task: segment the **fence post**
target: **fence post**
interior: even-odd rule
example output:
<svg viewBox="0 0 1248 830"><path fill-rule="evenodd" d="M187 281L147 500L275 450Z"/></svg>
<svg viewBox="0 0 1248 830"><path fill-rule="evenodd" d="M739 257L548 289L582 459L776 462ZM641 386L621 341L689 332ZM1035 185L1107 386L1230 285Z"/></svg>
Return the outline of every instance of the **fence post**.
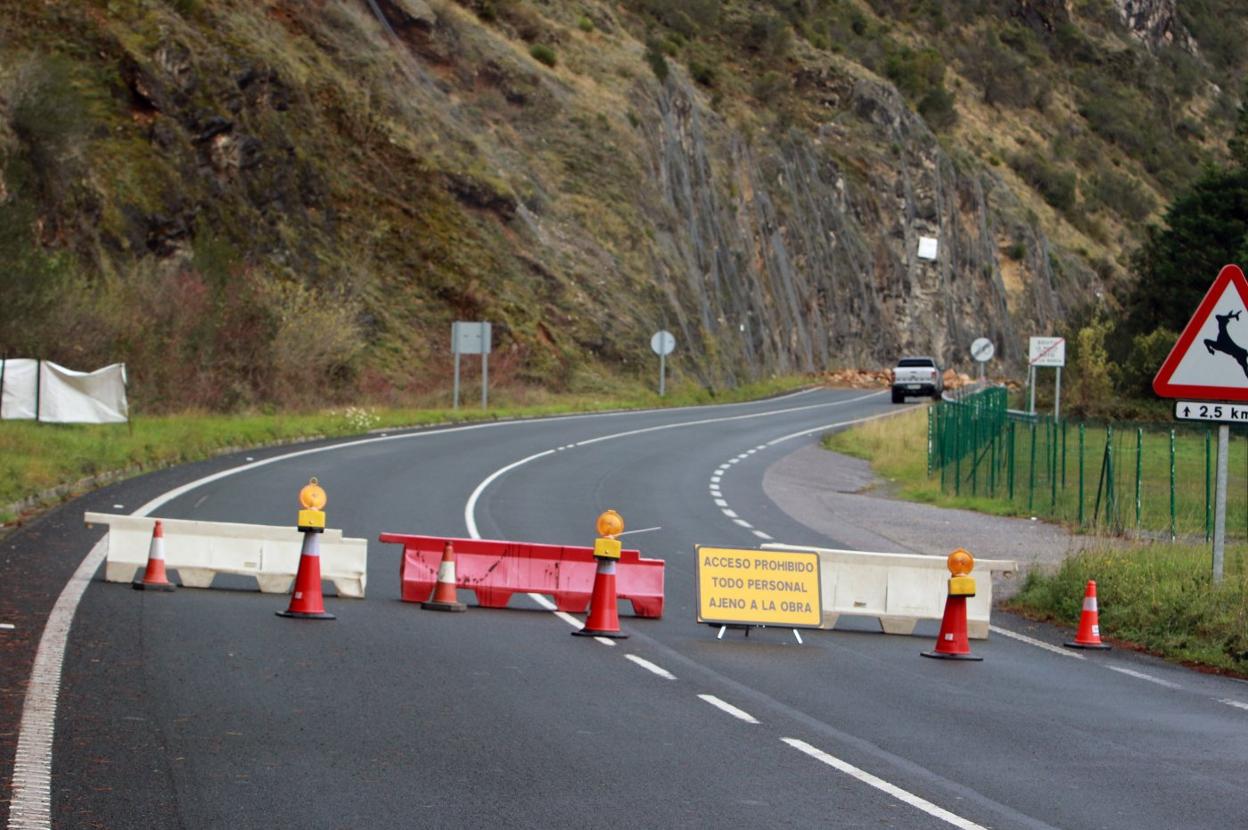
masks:
<svg viewBox="0 0 1248 830"><path fill-rule="evenodd" d="M1084 478L1085 434L1085 424L1081 422L1079 425L1078 444L1078 522L1081 529L1085 522L1084 502Z"/></svg>
<svg viewBox="0 0 1248 830"><path fill-rule="evenodd" d="M1050 465L1050 481L1051 497L1050 512L1053 516L1056 512L1057 481L1058 469L1058 425L1056 421L1053 423L1052 436L1052 440L1049 454L1051 462Z"/></svg>
<svg viewBox="0 0 1248 830"><path fill-rule="evenodd" d="M1015 442L1016 427L1016 421L1010 421L1008 430L1009 444L1007 456L1008 490L1008 497L1011 502L1015 499L1016 440Z"/></svg>
<svg viewBox="0 0 1248 830"><path fill-rule="evenodd" d="M1036 424L1034 419L1030 424L1030 451L1029 476L1028 509L1029 513L1033 511L1035 483L1036 445Z"/></svg>
<svg viewBox="0 0 1248 830"><path fill-rule="evenodd" d="M1061 485L1064 493L1067 483L1066 472L1067 450L1067 420L1062 419L1061 442Z"/></svg>
<svg viewBox="0 0 1248 830"><path fill-rule="evenodd" d="M1113 438L1113 425L1106 425L1106 455L1107 473L1106 512L1106 524L1112 529L1117 518L1116 492L1114 474L1112 442Z"/></svg>
<svg viewBox="0 0 1248 830"><path fill-rule="evenodd" d="M1142 458L1142 436L1143 432L1141 427L1137 427L1137 445L1136 466L1135 489L1135 523L1137 534L1140 528L1142 507L1141 492Z"/></svg>
<svg viewBox="0 0 1248 830"><path fill-rule="evenodd" d="M1175 455L1176 433L1172 427L1169 432L1169 458L1170 512L1170 539L1172 543L1177 539L1176 528L1176 501L1175 486L1176 480Z"/></svg>

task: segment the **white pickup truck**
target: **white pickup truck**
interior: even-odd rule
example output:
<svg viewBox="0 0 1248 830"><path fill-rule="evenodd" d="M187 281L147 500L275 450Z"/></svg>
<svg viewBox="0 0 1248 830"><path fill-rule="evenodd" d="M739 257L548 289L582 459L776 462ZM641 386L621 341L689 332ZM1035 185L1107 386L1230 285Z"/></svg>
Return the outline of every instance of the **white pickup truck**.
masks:
<svg viewBox="0 0 1248 830"><path fill-rule="evenodd" d="M943 376L934 359L926 356L907 356L900 359L892 373L892 403L902 403L907 396L928 395L935 399L939 399L943 392Z"/></svg>

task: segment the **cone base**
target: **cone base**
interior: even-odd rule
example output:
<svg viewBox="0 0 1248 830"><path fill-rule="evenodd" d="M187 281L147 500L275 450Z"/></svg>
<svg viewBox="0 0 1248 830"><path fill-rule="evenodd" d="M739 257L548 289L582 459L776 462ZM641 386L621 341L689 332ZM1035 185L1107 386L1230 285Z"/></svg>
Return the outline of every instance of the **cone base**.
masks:
<svg viewBox="0 0 1248 830"><path fill-rule="evenodd" d="M310 619L331 620L336 619L336 616L327 612L303 612L287 610L274 613L278 616L283 617L303 619Z"/></svg>
<svg viewBox="0 0 1248 830"><path fill-rule="evenodd" d="M625 639L630 636L618 630L611 631L591 629L587 627L577 631L571 632L572 636L601 637L605 637L615 639Z"/></svg>
<svg viewBox="0 0 1248 830"><path fill-rule="evenodd" d="M467 607L465 603L430 600L421 603L422 609L452 612L461 612L466 611Z"/></svg>
<svg viewBox="0 0 1248 830"><path fill-rule="evenodd" d="M938 659L969 661L982 661L983 657L975 655L971 653L955 653L931 651L921 652L921 656Z"/></svg>
<svg viewBox="0 0 1248 830"><path fill-rule="evenodd" d="M137 580L132 583L132 587L136 590L143 590L169 592L175 591L177 586L168 582L161 583L149 582L145 582L141 580Z"/></svg>
<svg viewBox="0 0 1248 830"><path fill-rule="evenodd" d="M1110 650L1112 646L1102 643L1084 643L1076 641L1071 641L1063 643L1064 646L1069 648L1099 650Z"/></svg>

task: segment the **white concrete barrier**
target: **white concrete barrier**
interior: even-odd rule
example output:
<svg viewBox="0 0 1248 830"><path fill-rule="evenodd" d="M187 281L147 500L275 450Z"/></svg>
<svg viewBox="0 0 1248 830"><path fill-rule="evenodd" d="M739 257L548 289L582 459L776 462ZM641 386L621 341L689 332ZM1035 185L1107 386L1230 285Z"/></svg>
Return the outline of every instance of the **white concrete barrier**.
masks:
<svg viewBox="0 0 1248 830"><path fill-rule="evenodd" d="M919 619L942 619L950 574L945 556L867 552L767 543L764 549L813 551L819 553L823 619L821 628L833 629L840 614L878 617L884 633L910 635ZM992 573L1013 574L1019 569L1015 561L976 558L971 576L976 580L977 594L967 600L968 638L987 639L992 603Z"/></svg>
<svg viewBox="0 0 1248 830"><path fill-rule="evenodd" d="M165 546L166 568L177 570L181 584L188 587L209 587L217 573L254 576L262 593L288 593L298 569L303 535L293 526L284 527L171 519L161 518ZM86 525L104 524L108 526L105 578L111 582L131 582L146 564L155 518L87 512L84 516ZM322 579L331 580L339 596L361 598L365 595L367 560L367 539L343 538L342 530L326 529L320 541Z"/></svg>

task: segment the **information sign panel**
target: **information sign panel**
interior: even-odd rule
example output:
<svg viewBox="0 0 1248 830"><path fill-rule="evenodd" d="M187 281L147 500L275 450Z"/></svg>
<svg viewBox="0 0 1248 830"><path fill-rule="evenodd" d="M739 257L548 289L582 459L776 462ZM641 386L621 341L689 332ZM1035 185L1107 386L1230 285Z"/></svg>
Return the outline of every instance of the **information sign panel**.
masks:
<svg viewBox="0 0 1248 830"><path fill-rule="evenodd" d="M1029 337L1029 365L1034 366L1060 367L1065 365L1065 339L1060 337Z"/></svg>
<svg viewBox="0 0 1248 830"><path fill-rule="evenodd" d="M820 561L817 552L770 551L699 546L696 550L699 622L717 624L768 625L791 628L816 628L823 622L820 589Z"/></svg>

